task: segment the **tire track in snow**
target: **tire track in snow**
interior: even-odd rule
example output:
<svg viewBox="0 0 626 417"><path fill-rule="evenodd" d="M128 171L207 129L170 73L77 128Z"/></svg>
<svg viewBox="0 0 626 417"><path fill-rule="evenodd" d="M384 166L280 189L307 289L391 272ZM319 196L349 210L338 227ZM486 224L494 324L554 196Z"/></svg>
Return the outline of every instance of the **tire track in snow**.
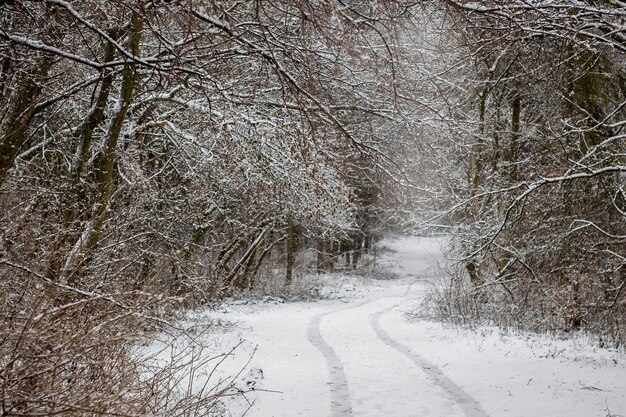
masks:
<svg viewBox="0 0 626 417"><path fill-rule="evenodd" d="M331 412L331 417L341 417L352 416L352 409L347 381L343 366L341 359L330 345L326 342L322 336L320 328L321 320L326 316L345 309L340 309L333 311L317 315L310 321L307 331L307 337L311 344L321 352L325 359L330 376ZM349 308L354 308L354 306L350 306Z"/></svg>
<svg viewBox="0 0 626 417"><path fill-rule="evenodd" d="M324 317L342 312L346 310L358 308L375 302L378 300L366 300L355 305L351 305L328 312L323 313L313 317L308 326L307 331L307 337L310 343L314 346L321 352L325 359L331 380L329 381L331 398L331 417L349 417L353 415L351 402L346 375L344 369L342 360L329 343L326 342L321 333L321 322ZM407 287L402 297L406 297L415 283L413 280Z"/></svg>
<svg viewBox="0 0 626 417"><path fill-rule="evenodd" d="M414 352L408 347L400 343L389 335L380 324L380 319L383 314L391 310L392 307L370 315L369 320L370 325L380 340L388 346L406 357L416 364L427 376L432 381L450 395L450 398L456 402L467 417L489 417L487 413L477 401L445 375L439 368L420 355Z"/></svg>

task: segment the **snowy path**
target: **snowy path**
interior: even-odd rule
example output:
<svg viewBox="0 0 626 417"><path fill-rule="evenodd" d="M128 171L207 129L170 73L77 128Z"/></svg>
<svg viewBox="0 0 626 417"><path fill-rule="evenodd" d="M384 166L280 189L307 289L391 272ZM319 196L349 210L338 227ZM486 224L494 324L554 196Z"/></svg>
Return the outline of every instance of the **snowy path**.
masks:
<svg viewBox="0 0 626 417"><path fill-rule="evenodd" d="M598 350L592 344L519 336L500 335L493 328L475 332L447 328L437 323L407 322L402 312L418 303L424 296L432 276L430 266L437 257L436 246L431 242L404 241L397 244L394 251L386 254L388 265L398 277L387 280L364 280L351 299L271 305L234 306L225 316L239 321L238 334L224 334L220 344L227 345L229 337L247 341L248 351L255 353L243 376L242 387L255 389L229 404L232 416L263 417L381 417L528 417L539 415L550 417L587 417L626 416L626 368L623 353ZM225 372L239 369L248 358L240 354L226 364Z"/></svg>
<svg viewBox="0 0 626 417"><path fill-rule="evenodd" d="M387 313L405 297L388 297L323 315L323 320L315 319L310 325L318 327L325 340L321 345L313 343L323 351L330 347L334 353L331 361L326 361L332 377L338 364L351 377L332 378L332 390L342 393L341 402L332 402L332 416L432 416L446 415L451 416L486 417L486 413L480 407L475 400L447 378L433 365L387 334L380 325L380 316Z"/></svg>

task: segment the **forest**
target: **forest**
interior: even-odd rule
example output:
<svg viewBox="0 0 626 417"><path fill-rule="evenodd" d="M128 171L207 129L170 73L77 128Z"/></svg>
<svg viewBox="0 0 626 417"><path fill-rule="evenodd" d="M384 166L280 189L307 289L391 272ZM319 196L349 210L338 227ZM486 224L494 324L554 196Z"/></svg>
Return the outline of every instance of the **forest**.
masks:
<svg viewBox="0 0 626 417"><path fill-rule="evenodd" d="M215 397L169 398L171 367L147 376L132 350L182 310L264 290L263 283L272 282L286 294L297 274L354 267L388 233L444 234L450 237L449 286L434 296L434 307L440 320L464 324L479 321L540 332L590 332L602 346L624 346L626 330L626 3L619 0L384 0L364 2L348 0L2 0L0 8L0 415L142 415L165 416L200 415L214 403Z"/></svg>

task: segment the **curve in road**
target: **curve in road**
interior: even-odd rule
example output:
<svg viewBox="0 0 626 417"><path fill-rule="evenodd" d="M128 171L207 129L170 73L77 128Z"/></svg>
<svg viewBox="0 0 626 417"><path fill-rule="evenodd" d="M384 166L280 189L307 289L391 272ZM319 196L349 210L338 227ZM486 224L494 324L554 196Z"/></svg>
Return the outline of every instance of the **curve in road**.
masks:
<svg viewBox="0 0 626 417"><path fill-rule="evenodd" d="M429 380L443 391L449 399L459 407L460 411L468 417L488 417L488 415L479 403L470 395L452 381L438 368L423 357L398 341L388 334L383 328L380 321L382 315L389 312L397 305L389 307L389 303L385 303L386 307L380 311L369 313L368 323L375 335L382 343L393 351L405 357L424 373ZM331 417L345 417L354 415L350 395L348 382L341 357L332 346L322 337L321 322L326 316L337 315L352 310L365 307L378 303L384 300L378 299L364 302L316 315L310 321L307 330L307 337L310 343L320 351L325 359L330 378L329 382L331 398ZM397 298L398 301L406 298L411 289L412 283L406 289L403 296Z"/></svg>

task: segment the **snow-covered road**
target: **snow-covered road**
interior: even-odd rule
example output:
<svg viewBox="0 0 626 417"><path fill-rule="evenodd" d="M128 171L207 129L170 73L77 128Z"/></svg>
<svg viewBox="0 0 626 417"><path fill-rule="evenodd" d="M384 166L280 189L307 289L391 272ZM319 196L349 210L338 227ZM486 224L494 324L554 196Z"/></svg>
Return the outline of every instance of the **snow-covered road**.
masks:
<svg viewBox="0 0 626 417"><path fill-rule="evenodd" d="M404 345L388 333L381 324L381 316L393 314L393 309L410 294L406 292L402 295L382 298L317 316L309 325L309 339L324 355L330 376L331 404L331 415L335 417L351 415L358 416L456 416L483 417L487 415L473 398L449 379L436 367L410 348Z"/></svg>
<svg viewBox="0 0 626 417"><path fill-rule="evenodd" d="M351 297L338 300L301 303L233 306L225 315L238 321L237 332L225 334L219 343L228 345L228 337L244 340L249 352L255 353L242 375L241 387L255 389L230 403L231 414L252 417L330 416L389 417L529 417L533 416L562 417L626 416L626 370L623 353L595 349L593 344L580 341L559 341L526 335L501 335L494 329L485 328L478 332L447 328L440 324L424 322L408 322L403 312L420 302L432 280L432 265L439 257L436 241L404 239L390 244L393 250L385 254L383 260L395 276L392 280L363 280ZM224 365L226 372L236 370L247 361L246 355L240 354Z"/></svg>

